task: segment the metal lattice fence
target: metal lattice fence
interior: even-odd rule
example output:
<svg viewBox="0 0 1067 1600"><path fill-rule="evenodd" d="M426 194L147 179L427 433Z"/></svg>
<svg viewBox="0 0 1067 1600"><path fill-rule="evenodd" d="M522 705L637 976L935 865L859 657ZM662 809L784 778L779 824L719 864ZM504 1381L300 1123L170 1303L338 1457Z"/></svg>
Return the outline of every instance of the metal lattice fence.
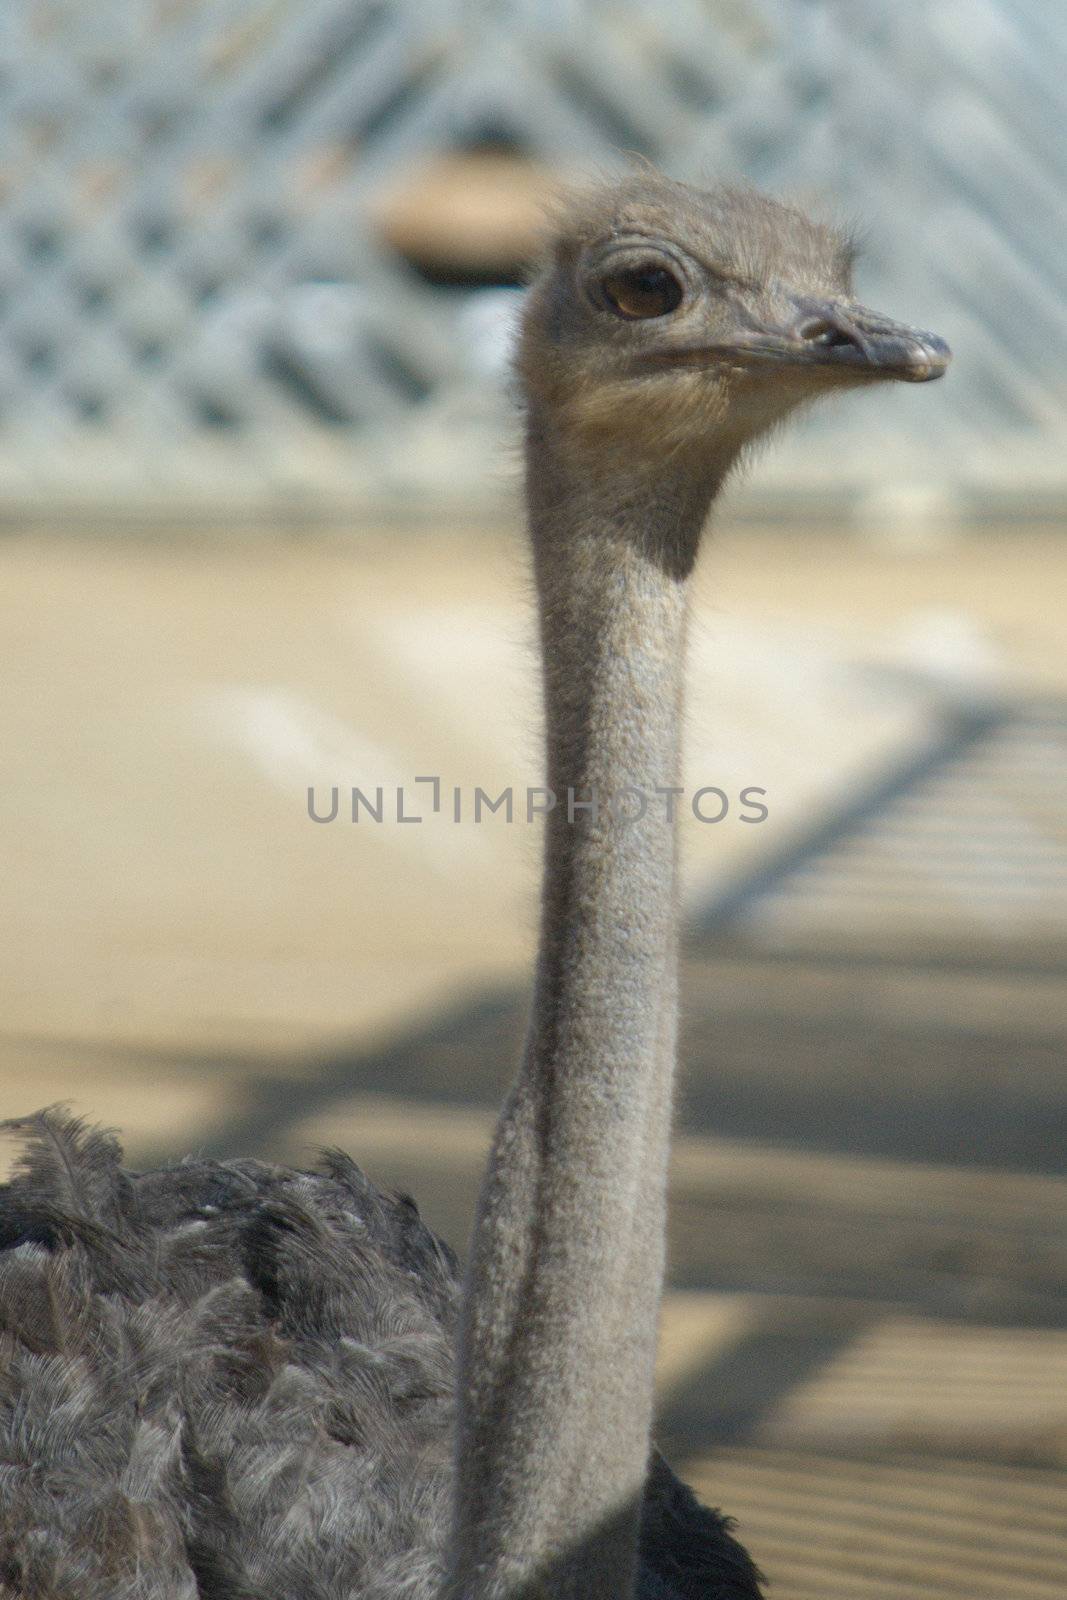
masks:
<svg viewBox="0 0 1067 1600"><path fill-rule="evenodd" d="M813 424L835 435L834 472L854 492L891 481L984 494L1064 486L1067 236L1067 20L1060 0L677 0L660 7L580 0L100 0L10 0L0 12L0 498L114 503L123 498L311 506L395 493L490 492L498 477L507 403L488 381L500 296L425 282L382 238L372 201L384 186L443 150L502 143L554 170L619 168L637 150L681 178L746 177L780 192L824 195L837 213L864 221L869 239L864 296L947 333L958 352L953 376L930 403L911 394L880 403L874 442L869 409ZM798 441L778 456L772 484L824 488L827 456Z"/></svg>

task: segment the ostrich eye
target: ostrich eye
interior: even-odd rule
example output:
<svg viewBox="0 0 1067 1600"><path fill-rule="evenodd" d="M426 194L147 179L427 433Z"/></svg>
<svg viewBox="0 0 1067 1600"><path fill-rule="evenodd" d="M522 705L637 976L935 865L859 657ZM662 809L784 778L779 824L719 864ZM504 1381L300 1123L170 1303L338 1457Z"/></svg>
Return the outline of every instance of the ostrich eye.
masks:
<svg viewBox="0 0 1067 1600"><path fill-rule="evenodd" d="M683 299L683 286L673 274L661 266L649 264L612 273L603 279L601 287L610 305L618 315L628 319L644 319L664 316L676 310Z"/></svg>

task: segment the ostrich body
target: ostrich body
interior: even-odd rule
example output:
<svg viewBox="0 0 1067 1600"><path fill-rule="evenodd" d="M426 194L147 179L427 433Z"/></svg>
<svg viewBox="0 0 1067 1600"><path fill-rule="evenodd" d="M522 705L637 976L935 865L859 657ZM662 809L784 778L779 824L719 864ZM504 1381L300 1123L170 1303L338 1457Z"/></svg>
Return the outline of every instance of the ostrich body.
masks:
<svg viewBox="0 0 1067 1600"><path fill-rule="evenodd" d="M51 1600L611 1600L757 1600L759 1577L719 1514L702 1509L650 1447L653 1360L662 1278L676 1014L676 838L661 806L634 820L621 798L677 783L688 580L710 504L742 450L799 405L829 389L891 376L921 381L945 370L944 344L854 304L848 246L835 232L754 193L704 192L645 176L577 197L564 213L526 308L518 365L527 403L527 494L544 663L549 785L559 798L547 822L542 920L534 1002L524 1058L495 1132L463 1287L454 1256L423 1226L411 1201L382 1195L337 1151L308 1174L248 1161L191 1161L146 1175L124 1172L116 1142L51 1113L26 1120L23 1163L0 1198L0 1320L6 1357L0 1387L0 1596Z"/></svg>

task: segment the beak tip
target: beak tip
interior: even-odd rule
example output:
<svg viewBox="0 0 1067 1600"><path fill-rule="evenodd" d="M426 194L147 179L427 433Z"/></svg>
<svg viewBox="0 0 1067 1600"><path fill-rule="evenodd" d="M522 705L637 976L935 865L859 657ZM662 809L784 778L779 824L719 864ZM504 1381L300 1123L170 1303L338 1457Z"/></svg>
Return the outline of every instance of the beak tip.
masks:
<svg viewBox="0 0 1067 1600"><path fill-rule="evenodd" d="M925 329L899 322L853 302L795 297L794 302L795 317L784 333L792 349L802 351L814 365L853 372L858 376L926 383L944 375L952 356L949 347L941 337Z"/></svg>
<svg viewBox="0 0 1067 1600"><path fill-rule="evenodd" d="M906 358L899 369L901 377L910 382L927 382L942 377L945 373L951 360L951 351L947 343L936 335L923 332L916 337L909 347Z"/></svg>

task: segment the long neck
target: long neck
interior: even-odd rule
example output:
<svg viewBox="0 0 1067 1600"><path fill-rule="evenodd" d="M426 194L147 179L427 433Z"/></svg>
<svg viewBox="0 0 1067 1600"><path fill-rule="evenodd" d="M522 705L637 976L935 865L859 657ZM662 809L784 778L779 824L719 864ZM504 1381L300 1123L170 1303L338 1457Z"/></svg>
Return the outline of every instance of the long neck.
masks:
<svg viewBox="0 0 1067 1600"><path fill-rule="evenodd" d="M550 434L534 415L528 438L528 494L542 633L550 788L558 801L547 822L541 938L532 1019L521 1069L498 1124L474 1232L461 1333L456 1515L448 1595L464 1599L626 1600L634 1592L642 1491L648 1462L655 1341L663 1269L664 1211L676 1016L676 837L661 790L677 783L688 576L712 489L689 493L616 471L599 483L570 473ZM634 790L650 797L646 816L634 821L640 806Z"/></svg>

